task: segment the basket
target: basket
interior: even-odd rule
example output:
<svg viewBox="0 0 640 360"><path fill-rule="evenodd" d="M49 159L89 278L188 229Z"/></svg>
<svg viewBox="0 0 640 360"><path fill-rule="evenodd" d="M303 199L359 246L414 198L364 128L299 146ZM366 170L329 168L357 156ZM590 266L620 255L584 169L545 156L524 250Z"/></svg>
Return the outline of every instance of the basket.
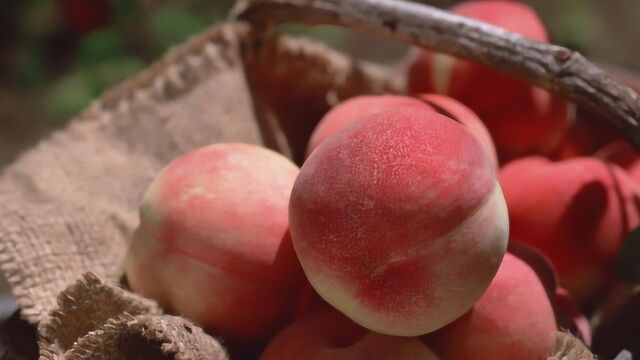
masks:
<svg viewBox="0 0 640 360"><path fill-rule="evenodd" d="M175 48L139 75L111 89L65 127L27 152L5 170L0 179L0 266L8 279L25 321L37 326L40 359L121 359L133 357L147 359L225 359L229 357L220 343L186 319L163 314L157 304L125 290L121 266L130 236L137 225L137 205L146 187L163 166L185 151L216 142L240 142L263 145L302 163L306 141L318 120L337 101L361 94L404 93L405 85L393 70L356 60L306 39L295 39L277 34L263 19L330 23L346 25L499 66L579 102L594 106L609 114L615 124L626 129L632 141L640 138L636 120L640 118L640 102L637 95L614 81L580 57L562 48L529 42L513 34L429 8L400 1L362 0L347 2L324 0L274 0L249 2L237 11L241 19L217 25ZM496 54L466 49L443 26L454 21L506 47L515 42L523 55L536 46L541 63L548 60L562 62L564 72L574 72L590 92L554 76L553 72L532 74L508 57L496 62ZM580 341L560 331L557 336L557 353L549 359L589 359L593 357ZM610 111L612 100L625 109Z"/></svg>

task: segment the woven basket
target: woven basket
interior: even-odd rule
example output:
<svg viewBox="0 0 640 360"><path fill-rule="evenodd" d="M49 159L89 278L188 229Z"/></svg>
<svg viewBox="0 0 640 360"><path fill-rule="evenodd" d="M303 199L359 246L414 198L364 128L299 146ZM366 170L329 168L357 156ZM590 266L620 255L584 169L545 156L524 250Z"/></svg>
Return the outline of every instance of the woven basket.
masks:
<svg viewBox="0 0 640 360"><path fill-rule="evenodd" d="M402 78L389 69L358 61L306 39L294 39L273 33L265 34L242 22L232 22L215 26L174 49L139 75L111 89L78 116L64 129L55 133L19 158L0 177L0 264L10 283L24 320L37 326L41 359L123 359L127 358L224 359L229 357L219 342L185 319L163 314L157 304L122 289L122 262L130 237L138 222L137 207L145 188L164 165L186 151L216 142L241 142L261 145L281 152L300 164L308 137L319 119L337 101L361 94L405 92ZM589 359L593 357L580 341L567 334L558 332L557 353L549 359Z"/></svg>

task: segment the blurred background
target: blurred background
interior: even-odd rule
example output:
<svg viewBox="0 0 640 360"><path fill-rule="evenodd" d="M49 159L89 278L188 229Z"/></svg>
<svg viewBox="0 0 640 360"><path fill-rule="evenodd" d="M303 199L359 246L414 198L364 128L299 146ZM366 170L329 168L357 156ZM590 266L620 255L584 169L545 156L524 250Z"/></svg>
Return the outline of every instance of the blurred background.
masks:
<svg viewBox="0 0 640 360"><path fill-rule="evenodd" d="M112 85L135 74L161 55L172 46L215 23L223 21L235 0L1 0L0 5L0 171L23 151L57 128L63 127L70 118ZM550 30L555 42L578 50L594 60L640 73L640 2L636 0L529 0L525 2L538 11ZM313 38L358 57L392 65L405 55L407 47L383 41L363 41L364 36L333 27L306 27L292 24L282 27L287 32ZM440 7L450 6L458 2L449 0L422 0L428 4ZM0 296L0 309L9 309L10 298ZM0 292L7 287L0 282Z"/></svg>
<svg viewBox="0 0 640 360"><path fill-rule="evenodd" d="M223 21L235 0L1 0L0 5L0 169L11 161L23 150L31 146L53 129L63 126L69 119L110 86L136 73L175 44L182 42L191 35L217 22ZM595 59L640 72L640 3L636 0L530 0L525 2L538 10L550 29L556 42L579 50ZM315 38L354 55L384 63L390 63L402 57L407 48L392 43L363 41L361 36L333 27L307 28L295 25L285 26L286 31ZM435 0L424 2L441 7L447 7L459 1Z"/></svg>

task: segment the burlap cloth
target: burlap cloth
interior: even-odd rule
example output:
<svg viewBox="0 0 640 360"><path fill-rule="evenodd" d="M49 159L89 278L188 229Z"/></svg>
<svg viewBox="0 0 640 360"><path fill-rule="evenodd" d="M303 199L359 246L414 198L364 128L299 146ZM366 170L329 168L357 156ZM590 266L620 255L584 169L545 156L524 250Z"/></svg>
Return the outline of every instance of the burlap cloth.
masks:
<svg viewBox="0 0 640 360"><path fill-rule="evenodd" d="M0 176L0 267L7 277L25 320L38 325L41 359L156 359L224 359L228 357L219 342L185 319L162 314L157 305L119 287L122 274L121 263L131 234L137 225L137 205L145 188L164 165L185 151L216 142L241 142L264 145L301 162L306 140L320 117L334 102L362 93L402 92L404 85L390 70L355 61L310 41L262 34L251 34L247 26L236 23L216 26L174 49L142 73L107 92L67 126L24 154ZM587 359L591 354L572 337L558 333L558 354L551 359Z"/></svg>

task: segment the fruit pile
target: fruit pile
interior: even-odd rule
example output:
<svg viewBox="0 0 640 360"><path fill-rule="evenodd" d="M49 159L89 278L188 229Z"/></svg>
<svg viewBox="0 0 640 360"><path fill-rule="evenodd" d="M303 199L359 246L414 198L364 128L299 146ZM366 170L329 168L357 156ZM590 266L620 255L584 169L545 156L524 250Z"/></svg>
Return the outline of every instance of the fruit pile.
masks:
<svg viewBox="0 0 640 360"><path fill-rule="evenodd" d="M235 143L219 143L189 152L167 165L147 189L140 208L140 222L125 262L127 281L134 291L158 301L165 310L190 318L231 346L257 347L263 359L545 359L554 351L556 331L569 331L589 345L592 332L583 311L591 312L615 283L615 262L623 238L640 223L640 158L618 139L596 155L574 145L589 142L572 129L580 123L573 105L543 90L474 63L422 50L413 53L407 70L410 95L361 95L338 104L321 119L307 143L307 157L300 169L284 156L262 147ZM547 31L532 9L513 1L469 1L450 9L454 13L484 21L539 41L548 41Z"/></svg>

